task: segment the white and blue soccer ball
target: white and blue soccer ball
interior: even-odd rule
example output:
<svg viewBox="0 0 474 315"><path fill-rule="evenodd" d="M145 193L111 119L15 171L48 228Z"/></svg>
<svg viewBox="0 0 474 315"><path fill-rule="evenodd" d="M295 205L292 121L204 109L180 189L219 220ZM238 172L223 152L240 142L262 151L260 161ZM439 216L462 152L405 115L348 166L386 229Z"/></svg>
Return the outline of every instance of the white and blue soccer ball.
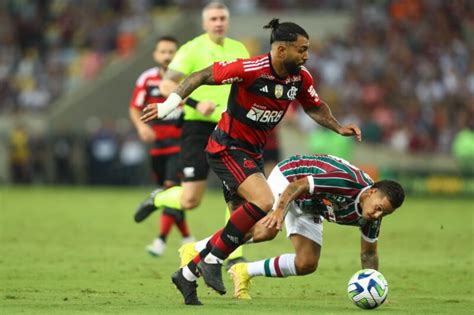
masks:
<svg viewBox="0 0 474 315"><path fill-rule="evenodd" d="M373 309L383 304L387 297L388 293L388 284L384 276L376 270L372 269L363 269L354 274L349 281L347 290L349 299L357 306L363 309Z"/></svg>

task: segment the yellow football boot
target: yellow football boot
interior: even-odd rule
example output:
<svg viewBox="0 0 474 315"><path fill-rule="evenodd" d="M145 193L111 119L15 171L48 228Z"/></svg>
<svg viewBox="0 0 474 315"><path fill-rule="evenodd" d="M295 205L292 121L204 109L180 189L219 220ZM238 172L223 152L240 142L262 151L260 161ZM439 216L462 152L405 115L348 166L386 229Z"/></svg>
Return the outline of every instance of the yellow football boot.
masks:
<svg viewBox="0 0 474 315"><path fill-rule="evenodd" d="M251 299L251 296L249 294L249 290L251 283L251 277L247 270L248 263L237 263L230 268L228 272L232 279L234 286L234 297L238 299L247 300Z"/></svg>

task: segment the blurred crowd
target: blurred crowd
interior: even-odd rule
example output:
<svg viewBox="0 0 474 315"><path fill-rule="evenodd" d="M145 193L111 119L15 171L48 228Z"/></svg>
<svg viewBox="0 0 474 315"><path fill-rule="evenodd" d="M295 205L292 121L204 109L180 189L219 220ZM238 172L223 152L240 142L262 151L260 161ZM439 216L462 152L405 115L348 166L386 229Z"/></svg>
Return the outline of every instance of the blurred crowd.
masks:
<svg viewBox="0 0 474 315"><path fill-rule="evenodd" d="M365 142L384 143L401 152L451 152L462 155L470 166L473 157L474 107L474 2L466 0L390 0L380 1L322 0L225 0L233 14L244 14L258 10L269 10L273 12L290 9L344 10L352 15L353 19L346 34L312 42L311 53L307 66L314 75L318 92L329 103L336 115L341 121L358 123L362 128ZM73 90L97 76L108 64L131 55L142 35L150 29L152 22L152 9L173 5L184 9L201 9L206 0L8 0L0 2L0 113L43 112L60 96ZM19 126L10 132L9 139L11 174L15 182L52 181L63 183L83 182L101 184L124 183L138 177L119 175L118 169L147 178L143 171L143 162L146 158L145 148L138 141L133 131L96 121L86 135L74 136L67 133L52 135L30 135L27 127ZM306 121L305 116L296 114L297 126L307 131L315 125ZM48 164L54 163L53 173L47 174ZM87 170L82 174L73 172L81 167Z"/></svg>
<svg viewBox="0 0 474 315"><path fill-rule="evenodd" d="M319 85L318 89L339 117L358 122L362 126L365 141L389 144L394 149L405 152L450 152L454 140L461 130L469 129L472 133L474 125L474 1L446 1L394 0L390 1L372 1L370 5L358 7L349 31L344 36L331 38L324 42L314 44L308 66L318 77Z"/></svg>
<svg viewBox="0 0 474 315"><path fill-rule="evenodd" d="M140 36L149 26L148 1L97 0L6 0L0 2L0 113L29 111L30 112L43 111L62 94L77 89L82 83L94 78L104 66L116 59L128 56L132 53Z"/></svg>
<svg viewBox="0 0 474 315"><path fill-rule="evenodd" d="M86 128L86 134L77 135L65 129L52 135L47 135L39 133L31 133L24 125L18 124L12 129L9 139L9 172L11 182L25 184L40 184L53 183L66 185L79 183L91 185L139 185L148 184L154 180L148 168L148 157L145 146L141 143L125 119L116 121L103 121L97 117L91 117L85 122Z"/></svg>

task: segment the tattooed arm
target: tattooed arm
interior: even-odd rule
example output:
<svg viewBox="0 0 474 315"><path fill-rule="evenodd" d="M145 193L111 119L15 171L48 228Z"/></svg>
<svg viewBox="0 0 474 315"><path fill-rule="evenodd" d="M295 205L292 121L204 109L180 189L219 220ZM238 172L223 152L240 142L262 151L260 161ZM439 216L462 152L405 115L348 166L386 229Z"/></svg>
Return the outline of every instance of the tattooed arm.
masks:
<svg viewBox="0 0 474 315"><path fill-rule="evenodd" d="M288 205L293 201L304 193L308 193L310 188L309 183L307 178L305 177L289 184L281 194L278 199L276 208L264 218L262 220L262 224L268 228L276 227L279 231L282 229L282 224L287 211Z"/></svg>
<svg viewBox="0 0 474 315"><path fill-rule="evenodd" d="M212 69L212 65L200 71L195 72L190 75L182 82L178 86L174 92L170 94L166 101L160 104L153 103L147 105L143 112L143 114L140 118L142 121L147 122L157 118L164 118L176 108L181 102L185 98L201 85L215 85Z"/></svg>
<svg viewBox="0 0 474 315"><path fill-rule="evenodd" d="M362 269L363 268L364 269L368 268L378 270L379 264L378 254L377 249L377 242L372 243L368 242L362 238L361 239L361 255L360 253Z"/></svg>
<svg viewBox="0 0 474 315"><path fill-rule="evenodd" d="M304 111L316 122L322 126L332 130L341 135L346 136L355 136L359 142L361 139L361 133L360 128L353 124L342 126L340 124L333 115L329 107L326 103L321 100L321 105L317 107L313 107Z"/></svg>
<svg viewBox="0 0 474 315"><path fill-rule="evenodd" d="M212 65L202 70L195 72L188 76L183 82L179 84L174 93L178 94L182 99L190 95L197 88L202 85L213 85L215 84L213 76Z"/></svg>

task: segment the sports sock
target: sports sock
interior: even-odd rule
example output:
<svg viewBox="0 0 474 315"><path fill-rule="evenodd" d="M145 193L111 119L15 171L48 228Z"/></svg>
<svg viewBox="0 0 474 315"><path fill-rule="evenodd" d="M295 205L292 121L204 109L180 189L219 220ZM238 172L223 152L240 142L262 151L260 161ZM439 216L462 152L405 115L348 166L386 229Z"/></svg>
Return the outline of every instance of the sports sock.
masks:
<svg viewBox="0 0 474 315"><path fill-rule="evenodd" d="M186 221L186 213L185 211L169 208L165 208L162 213L172 216L174 218L174 222L178 228L183 238L189 237L190 235L189 229L188 225Z"/></svg>
<svg viewBox="0 0 474 315"><path fill-rule="evenodd" d="M283 255L270 258L267 259L249 263L247 265L247 270L250 276L254 277L255 276L278 277L297 276L296 270L295 261L296 254L283 254Z"/></svg>
<svg viewBox="0 0 474 315"><path fill-rule="evenodd" d="M222 228L221 230L217 231L213 236L206 238L208 241L205 245L203 249L199 251L199 254L194 257L187 265L188 269L192 272L197 276L198 274L197 266L201 260L205 258L210 252L217 239L219 238L223 230ZM205 240L198 242L199 243L203 241ZM195 248L196 250L196 245Z"/></svg>
<svg viewBox="0 0 474 315"><path fill-rule="evenodd" d="M257 222L267 214L257 206L251 203L246 202L234 212L232 214L228 222L224 228L220 236L211 250L211 253L216 257L224 261L232 251L244 242L244 238L246 234L255 224Z"/></svg>
<svg viewBox="0 0 474 315"><path fill-rule="evenodd" d="M166 213L162 213L160 217L160 233L159 238L160 238L165 242L168 235L172 227L175 222L175 218L173 216Z"/></svg>
<svg viewBox="0 0 474 315"><path fill-rule="evenodd" d="M181 210L181 198L183 191L183 187L181 186L174 186L156 194L156 195L154 199L154 203L157 208L167 207L179 210Z"/></svg>
<svg viewBox="0 0 474 315"><path fill-rule="evenodd" d="M182 272L185 279L189 281L196 281L197 277L197 275L190 270L189 270L188 266L184 266L186 267L183 267Z"/></svg>
<svg viewBox="0 0 474 315"><path fill-rule="evenodd" d="M187 222L185 218L184 217L181 221L177 221L176 224L179 230L180 231L183 238L191 236L190 235L189 228Z"/></svg>
<svg viewBox="0 0 474 315"><path fill-rule="evenodd" d="M244 247L240 246L234 250L229 256L228 258L229 260L238 258L243 257L243 248ZM226 225L229 220L231 215L230 210L227 206L225 213L225 221Z"/></svg>
<svg viewBox="0 0 474 315"><path fill-rule="evenodd" d="M202 240L196 242L195 246L194 244L194 249L198 252L200 252L206 248L206 245L212 237L213 236L210 236Z"/></svg>

